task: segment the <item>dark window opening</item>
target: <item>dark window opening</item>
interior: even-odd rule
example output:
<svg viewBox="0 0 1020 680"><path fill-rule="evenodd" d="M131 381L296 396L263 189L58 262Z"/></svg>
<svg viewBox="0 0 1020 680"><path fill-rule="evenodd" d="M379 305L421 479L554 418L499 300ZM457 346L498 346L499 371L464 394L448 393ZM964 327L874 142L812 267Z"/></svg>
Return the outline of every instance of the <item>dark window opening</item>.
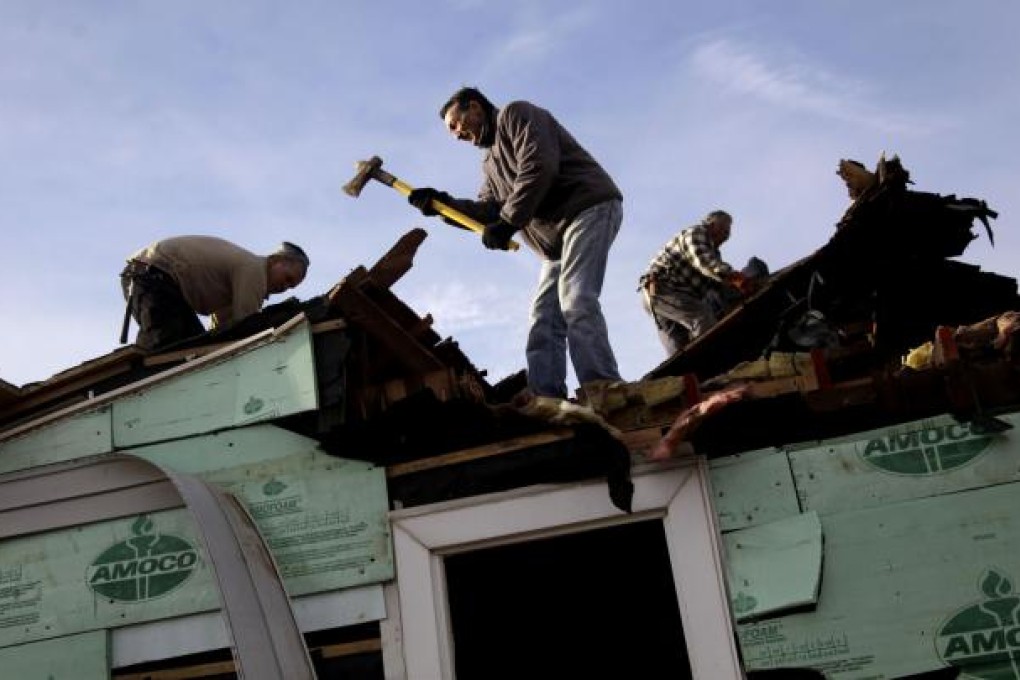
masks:
<svg viewBox="0 0 1020 680"><path fill-rule="evenodd" d="M447 557L445 561L457 680L480 680L566 678L627 678L684 680L691 677L663 524L657 519L476 551Z"/></svg>

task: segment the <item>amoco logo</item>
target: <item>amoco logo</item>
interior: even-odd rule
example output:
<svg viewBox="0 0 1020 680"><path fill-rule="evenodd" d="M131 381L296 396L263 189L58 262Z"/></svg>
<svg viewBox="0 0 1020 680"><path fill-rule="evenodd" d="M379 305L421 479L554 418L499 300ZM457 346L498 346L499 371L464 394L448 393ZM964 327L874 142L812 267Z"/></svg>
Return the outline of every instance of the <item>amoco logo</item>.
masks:
<svg viewBox="0 0 1020 680"><path fill-rule="evenodd" d="M143 514L132 525L133 537L112 546L100 554L88 568L86 576L88 585L100 595L119 601L134 602L162 596L184 583L192 574L198 561L198 552L188 541L173 535L153 533L154 524Z"/></svg>
<svg viewBox="0 0 1020 680"><path fill-rule="evenodd" d="M1020 597L1015 596L1010 579L991 569L981 578L980 589L986 599L979 603L962 609L946 621L938 632L935 642L937 652L943 661L961 670L970 676L987 680L1020 680Z"/></svg>
<svg viewBox="0 0 1020 680"><path fill-rule="evenodd" d="M988 449L992 438L974 423L952 423L869 440L860 456L867 462L882 470L900 474L917 475L930 474L954 469L972 461Z"/></svg>

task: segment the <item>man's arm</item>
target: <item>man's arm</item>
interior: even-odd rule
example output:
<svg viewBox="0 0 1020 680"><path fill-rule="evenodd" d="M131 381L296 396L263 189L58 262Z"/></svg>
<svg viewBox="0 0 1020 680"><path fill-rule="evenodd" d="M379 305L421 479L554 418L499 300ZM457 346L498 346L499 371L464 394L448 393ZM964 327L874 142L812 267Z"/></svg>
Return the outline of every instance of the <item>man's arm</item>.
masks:
<svg viewBox="0 0 1020 680"><path fill-rule="evenodd" d="M498 219L500 204L490 197L477 200L455 198L449 194L431 187L420 187L411 191L408 196L408 202L419 210L426 216L439 216L447 224L470 231L471 229L451 218L441 214L434 203L438 202L461 213L481 223L486 223L493 220Z"/></svg>
<svg viewBox="0 0 1020 680"><path fill-rule="evenodd" d="M500 212L500 217L517 228L522 228L531 220L540 203L552 185L558 172L560 159L560 147L553 120L549 114L525 102L514 102L506 107L500 114L501 129L497 129L497 145L501 135L507 135L512 146L518 171L511 191Z"/></svg>
<svg viewBox="0 0 1020 680"><path fill-rule="evenodd" d="M450 202L450 206L471 217L480 223L485 224L498 219L500 209L502 205L497 199L487 178L479 191L477 200L453 198ZM446 218L442 218L449 224L462 228L467 228Z"/></svg>
<svg viewBox="0 0 1020 680"><path fill-rule="evenodd" d="M267 283L264 263L261 268L255 267L247 267L239 271L234 271L232 279L233 296L230 311L230 319L218 319L218 321L225 324L239 321L244 318L259 311L267 296Z"/></svg>
<svg viewBox="0 0 1020 680"><path fill-rule="evenodd" d="M642 281L653 280L657 279L664 274L669 272L685 259L683 247L683 233L681 232L672 237L651 262L645 274L642 278Z"/></svg>

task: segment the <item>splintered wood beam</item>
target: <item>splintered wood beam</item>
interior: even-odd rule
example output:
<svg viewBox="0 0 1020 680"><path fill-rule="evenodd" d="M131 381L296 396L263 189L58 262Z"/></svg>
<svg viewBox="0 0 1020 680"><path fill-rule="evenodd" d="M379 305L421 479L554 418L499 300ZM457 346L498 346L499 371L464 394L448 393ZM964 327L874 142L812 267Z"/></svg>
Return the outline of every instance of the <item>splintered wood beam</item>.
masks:
<svg viewBox="0 0 1020 680"><path fill-rule="evenodd" d="M413 267L413 260L418 248L427 236L427 232L420 228L415 228L402 236L390 250L372 266L368 273L373 282L380 287L389 288Z"/></svg>
<svg viewBox="0 0 1020 680"><path fill-rule="evenodd" d="M817 412L831 412L877 402L880 396L879 389L875 379L871 377L866 377L833 384L827 389L804 393L804 399L811 410Z"/></svg>
<svg viewBox="0 0 1020 680"><path fill-rule="evenodd" d="M383 312L411 334L419 343L432 348L441 341L441 337L432 329L431 316L419 317L417 313L389 291L370 285L365 285L358 288Z"/></svg>
<svg viewBox="0 0 1020 680"><path fill-rule="evenodd" d="M566 440L573 438L575 432L569 428L559 428L552 430L514 438L450 453L389 466L386 472L388 478L394 478L438 468L510 453L521 450Z"/></svg>
<svg viewBox="0 0 1020 680"><path fill-rule="evenodd" d="M10 383L0 378L0 396L6 397L7 396L18 396L21 392L21 388Z"/></svg>
<svg viewBox="0 0 1020 680"><path fill-rule="evenodd" d="M441 341L441 337L432 329L432 316L421 317L385 287L380 286L363 266L359 266L331 289L327 296L329 308L339 308L338 300L344 292L353 289L357 290L386 316L399 326L403 328L421 344L427 347L433 347Z"/></svg>
<svg viewBox="0 0 1020 680"><path fill-rule="evenodd" d="M348 321L362 328L371 336L389 349L403 363L409 368L418 372L430 372L444 367L443 363L428 349L420 343L406 330L369 298L355 285L347 285L342 282L330 295L332 304L339 308Z"/></svg>
<svg viewBox="0 0 1020 680"><path fill-rule="evenodd" d="M667 428L662 426L655 426L651 427L630 430L622 432L621 438L628 450L633 455L638 455L646 458L650 456L651 452L659 443L663 437ZM693 452L693 448L689 443L683 442L686 446L684 450L686 453L688 448Z"/></svg>
<svg viewBox="0 0 1020 680"><path fill-rule="evenodd" d="M367 653L382 651L382 641L378 638L372 638L352 642L340 643L310 648L311 652L319 652L323 658L335 658Z"/></svg>
<svg viewBox="0 0 1020 680"><path fill-rule="evenodd" d="M51 410L54 403L59 402L60 407L89 396L89 389L102 381L130 371L134 368L134 361L145 355L143 351L132 345L115 350L110 354L61 372L42 382L18 388L15 396L5 391L0 401L0 422L8 422L23 413L41 408Z"/></svg>
<svg viewBox="0 0 1020 680"><path fill-rule="evenodd" d="M431 314L427 313L426 315L420 318L410 330L410 331L415 337L419 337L427 332L432 331L434 320Z"/></svg>
<svg viewBox="0 0 1020 680"><path fill-rule="evenodd" d="M129 372L133 367L132 363L141 353L128 355L122 355L118 363L112 363L89 371L74 379L57 381L51 385L45 385L36 390L24 390L25 396L0 411L0 421L6 421L17 415L59 400L62 407L86 397L91 388L102 381Z"/></svg>
<svg viewBox="0 0 1020 680"><path fill-rule="evenodd" d="M362 266L358 266L353 270L343 279L332 288L327 295L328 307L338 307L338 299L345 290L354 288L364 283L369 280L368 271Z"/></svg>

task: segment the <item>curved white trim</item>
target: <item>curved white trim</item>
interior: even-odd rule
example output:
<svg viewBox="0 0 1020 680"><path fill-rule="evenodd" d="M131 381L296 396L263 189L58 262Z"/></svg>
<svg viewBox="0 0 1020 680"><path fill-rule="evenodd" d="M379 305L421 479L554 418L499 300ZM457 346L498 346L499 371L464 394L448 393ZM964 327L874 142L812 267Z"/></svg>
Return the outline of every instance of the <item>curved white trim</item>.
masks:
<svg viewBox="0 0 1020 680"><path fill-rule="evenodd" d="M174 618L135 624L111 630L111 668L119 668L145 662L157 661L197 653L223 649L230 646L230 638L219 610ZM294 614L300 629L304 633L337 628L384 619L386 615L382 585L374 585L296 597L291 600Z"/></svg>

